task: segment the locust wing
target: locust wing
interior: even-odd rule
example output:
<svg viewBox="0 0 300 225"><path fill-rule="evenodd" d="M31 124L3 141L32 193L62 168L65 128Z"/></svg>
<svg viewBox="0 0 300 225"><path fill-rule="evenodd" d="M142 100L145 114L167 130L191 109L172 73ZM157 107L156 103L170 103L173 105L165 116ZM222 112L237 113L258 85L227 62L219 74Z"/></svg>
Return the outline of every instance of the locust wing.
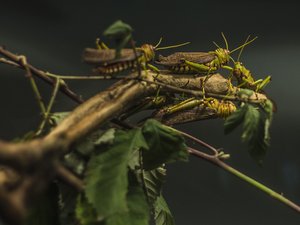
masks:
<svg viewBox="0 0 300 225"><path fill-rule="evenodd" d="M215 54L207 52L177 52L175 53L165 57L161 55L159 55L159 57L157 61L155 61L156 64L166 66L174 66L182 64L183 61L185 60L190 61L195 63L204 64L208 63L215 59Z"/></svg>
<svg viewBox="0 0 300 225"><path fill-rule="evenodd" d="M122 49L121 52L120 57L116 58L116 50L114 49L98 49L86 48L83 53L83 61L89 64L92 64L98 66L107 66L118 63L123 62L136 60L137 55L138 58L142 56L143 52L140 50L136 50L136 56L134 52L133 49Z"/></svg>

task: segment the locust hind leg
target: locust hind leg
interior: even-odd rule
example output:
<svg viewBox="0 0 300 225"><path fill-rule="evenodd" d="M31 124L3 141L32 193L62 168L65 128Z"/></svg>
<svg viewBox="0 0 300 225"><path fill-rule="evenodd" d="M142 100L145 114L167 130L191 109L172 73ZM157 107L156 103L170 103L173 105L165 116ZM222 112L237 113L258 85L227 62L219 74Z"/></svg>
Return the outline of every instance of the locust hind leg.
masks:
<svg viewBox="0 0 300 225"><path fill-rule="evenodd" d="M204 101L201 99L197 99L193 97L185 100L179 103L167 108L166 110L166 114L172 114L176 112L192 108L202 103Z"/></svg>

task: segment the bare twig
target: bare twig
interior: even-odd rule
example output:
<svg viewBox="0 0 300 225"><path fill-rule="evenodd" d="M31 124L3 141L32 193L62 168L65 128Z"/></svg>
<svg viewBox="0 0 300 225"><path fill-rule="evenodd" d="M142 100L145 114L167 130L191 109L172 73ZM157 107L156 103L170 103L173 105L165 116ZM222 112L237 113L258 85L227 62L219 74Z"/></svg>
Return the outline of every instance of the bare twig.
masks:
<svg viewBox="0 0 300 225"><path fill-rule="evenodd" d="M239 178L267 194L277 200L296 211L300 214L300 206L283 196L283 195L276 192L248 176L235 169L224 162L218 158L197 150L189 147L188 152L192 155L205 160L223 169L233 175Z"/></svg>

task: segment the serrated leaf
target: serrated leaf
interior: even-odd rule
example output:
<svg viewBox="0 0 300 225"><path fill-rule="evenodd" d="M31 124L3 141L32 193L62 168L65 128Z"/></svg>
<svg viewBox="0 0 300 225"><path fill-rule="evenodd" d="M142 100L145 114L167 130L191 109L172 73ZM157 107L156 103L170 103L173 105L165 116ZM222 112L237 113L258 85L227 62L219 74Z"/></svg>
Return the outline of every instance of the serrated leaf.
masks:
<svg viewBox="0 0 300 225"><path fill-rule="evenodd" d="M172 215L166 202L162 196L159 196L156 201L155 204L155 224L158 225L175 225L174 219Z"/></svg>
<svg viewBox="0 0 300 225"><path fill-rule="evenodd" d="M143 163L144 169L149 170L156 168L165 163L168 163L180 160L184 161L188 161L188 154L187 149L184 138L177 132L167 126L163 125L157 121L153 119L147 120L142 129L142 132L149 147L149 151L143 151Z"/></svg>
<svg viewBox="0 0 300 225"><path fill-rule="evenodd" d="M163 167L158 167L158 168L148 171L144 171L143 174L143 176L145 188L147 195L148 200L151 205L153 205L157 198L157 197L161 195L162 186L165 180L166 174L166 169Z"/></svg>
<svg viewBox="0 0 300 225"><path fill-rule="evenodd" d="M76 217L79 221L80 223L80 225L102 225L101 218L98 217L96 211L92 206L87 200L84 195L85 194L82 194L78 196L76 206Z"/></svg>
<svg viewBox="0 0 300 225"><path fill-rule="evenodd" d="M266 153L266 152L269 145L269 139L270 138L266 139L265 126L265 121L266 123L265 117L261 115L258 109L251 105L248 105L243 126L242 140L248 143L249 147L249 152L252 158L254 158L260 165Z"/></svg>
<svg viewBox="0 0 300 225"><path fill-rule="evenodd" d="M128 211L122 213L118 213L106 219L106 225L148 225L149 223L149 216L150 212L149 207L147 203L145 195L141 186L136 182L136 177L134 180L130 179L130 184L128 190L127 196L126 197L127 201Z"/></svg>
<svg viewBox="0 0 300 225"><path fill-rule="evenodd" d="M245 115L243 126L242 140L245 142L249 142L248 141L253 139L254 136L256 136L258 130L261 117L260 116L260 112L253 106L249 104L247 104L247 109Z"/></svg>
<svg viewBox="0 0 300 225"><path fill-rule="evenodd" d="M143 148L147 149L148 147L144 139L140 129L134 129L126 132L122 131L116 131L114 141L112 145L104 145L102 151L100 154L93 156L88 164L86 176L85 180L86 186L85 192L88 200L96 210L98 214L105 218L111 215L124 212L128 210L126 202L126 196L128 183L127 179L128 163L133 152L137 149Z"/></svg>
<svg viewBox="0 0 300 225"><path fill-rule="evenodd" d="M107 130L98 130L94 132L87 137L75 146L75 150L84 156L90 156L91 153L94 152L97 147L98 146L104 144L112 144L114 139L115 129L113 128L111 128Z"/></svg>
<svg viewBox="0 0 300 225"><path fill-rule="evenodd" d="M227 134L231 132L236 128L243 122L245 115L245 114L247 110L247 105L243 105L243 106L239 108L228 117L225 119L224 124L224 133Z"/></svg>

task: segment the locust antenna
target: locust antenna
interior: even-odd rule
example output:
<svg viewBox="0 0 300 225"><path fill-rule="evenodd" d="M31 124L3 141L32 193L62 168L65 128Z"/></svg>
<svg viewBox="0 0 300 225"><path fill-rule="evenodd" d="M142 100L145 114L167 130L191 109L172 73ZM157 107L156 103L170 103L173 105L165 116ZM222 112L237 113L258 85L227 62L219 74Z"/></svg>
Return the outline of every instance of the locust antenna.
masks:
<svg viewBox="0 0 300 225"><path fill-rule="evenodd" d="M225 43L226 49L229 50L229 46L226 38L223 32L221 32L222 37Z"/></svg>
<svg viewBox="0 0 300 225"><path fill-rule="evenodd" d="M240 58L244 49L245 46L243 46L240 51L238 55L237 61L239 62L240 60ZM244 44L247 43L250 38L250 36L249 34Z"/></svg>
<svg viewBox="0 0 300 225"><path fill-rule="evenodd" d="M217 48L221 48L214 40L213 43Z"/></svg>
<svg viewBox="0 0 300 225"><path fill-rule="evenodd" d="M158 42L154 47L154 49L158 49L157 48L161 43L163 38L161 36Z"/></svg>
<svg viewBox="0 0 300 225"><path fill-rule="evenodd" d="M230 50L230 54L242 48L243 48L251 43L258 38L257 36L255 37L251 40L238 47L231 51Z"/></svg>
<svg viewBox="0 0 300 225"><path fill-rule="evenodd" d="M192 42L186 42L184 43L183 43L175 45L167 46L163 47L155 48L155 50L162 50L166 49L175 48L187 45L191 43Z"/></svg>

